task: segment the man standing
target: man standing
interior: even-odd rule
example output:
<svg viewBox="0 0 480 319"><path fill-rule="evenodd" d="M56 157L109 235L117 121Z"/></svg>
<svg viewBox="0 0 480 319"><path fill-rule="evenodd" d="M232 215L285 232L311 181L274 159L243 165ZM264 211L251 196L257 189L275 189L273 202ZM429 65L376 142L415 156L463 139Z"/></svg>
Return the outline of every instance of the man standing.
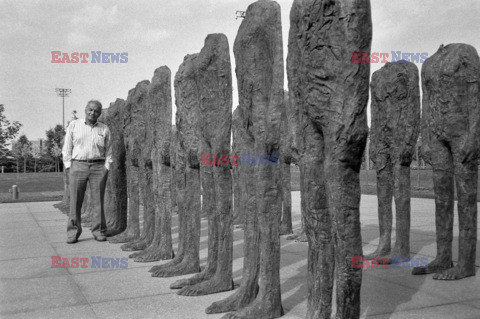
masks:
<svg viewBox="0 0 480 319"><path fill-rule="evenodd" d="M65 169L69 169L70 189L70 210L67 228L67 243L70 244L76 243L82 232L81 221L81 210L88 180L90 182L92 206L94 217L92 231L93 237L98 241L105 241L106 222L104 212L104 197L107 178L110 165L112 161L112 154L110 130L106 125L97 121L102 111L102 105L99 101L93 100L88 102L85 111L85 119L78 119L71 122L68 127L62 152Z"/></svg>

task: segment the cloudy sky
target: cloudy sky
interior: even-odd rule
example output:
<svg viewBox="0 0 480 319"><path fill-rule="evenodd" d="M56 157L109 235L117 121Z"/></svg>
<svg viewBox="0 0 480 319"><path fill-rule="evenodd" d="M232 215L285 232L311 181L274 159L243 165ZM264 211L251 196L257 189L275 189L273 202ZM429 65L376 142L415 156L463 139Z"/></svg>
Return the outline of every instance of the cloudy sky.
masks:
<svg viewBox="0 0 480 319"><path fill-rule="evenodd" d="M99 99L106 107L117 98L126 98L129 90L142 80L151 78L155 69L166 64L174 75L186 54L199 52L208 33L226 33L232 47L241 19L235 20L235 10L245 10L252 1L238 0L182 0L104 1L83 0L79 1L51 0L0 0L0 104L5 104L7 117L11 120L18 120L24 125L21 132L31 139L44 138L46 129L62 123L62 102L55 92L55 88L70 88L73 92L65 101L65 120L70 119L72 110L77 110L82 116L86 102L91 99ZM432 56L442 43L461 42L471 44L480 50L480 0L371 0L373 25L372 52L427 52ZM51 51L60 51L69 53L98 51L115 53L128 52L128 63L98 64L59 64L51 63ZM279 0L282 10L282 15L285 55L289 25L289 13L293 0ZM234 88L234 108L238 100L236 87ZM372 72L380 68L382 64L372 64Z"/></svg>

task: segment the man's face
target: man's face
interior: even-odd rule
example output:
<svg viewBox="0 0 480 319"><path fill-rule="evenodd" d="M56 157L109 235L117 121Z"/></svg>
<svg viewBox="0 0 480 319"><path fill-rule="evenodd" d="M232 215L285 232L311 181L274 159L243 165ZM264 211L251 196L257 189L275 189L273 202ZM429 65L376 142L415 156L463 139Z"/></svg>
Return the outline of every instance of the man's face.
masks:
<svg viewBox="0 0 480 319"><path fill-rule="evenodd" d="M87 120L92 123L96 123L102 111L101 107L98 106L94 103L88 103L85 109L85 113L86 117Z"/></svg>

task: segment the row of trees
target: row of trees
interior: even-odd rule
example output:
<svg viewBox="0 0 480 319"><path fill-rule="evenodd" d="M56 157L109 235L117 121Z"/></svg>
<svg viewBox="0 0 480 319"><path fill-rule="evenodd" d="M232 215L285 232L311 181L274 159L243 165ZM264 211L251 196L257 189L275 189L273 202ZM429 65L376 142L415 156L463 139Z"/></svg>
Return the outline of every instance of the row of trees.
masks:
<svg viewBox="0 0 480 319"><path fill-rule="evenodd" d="M4 105L0 103L0 166L3 166L6 171L12 171L15 169L17 173L20 172L20 167L23 167L23 172L33 171L34 172L49 172L53 171L58 172L62 170L61 151L63 140L65 133L64 129L62 125L57 125L53 128L46 131L46 138L43 145L36 143L32 143L25 134L16 139L22 124L17 121L11 122L7 119L4 113L5 109ZM15 164L15 168L11 167ZM11 150L9 147L11 144Z"/></svg>

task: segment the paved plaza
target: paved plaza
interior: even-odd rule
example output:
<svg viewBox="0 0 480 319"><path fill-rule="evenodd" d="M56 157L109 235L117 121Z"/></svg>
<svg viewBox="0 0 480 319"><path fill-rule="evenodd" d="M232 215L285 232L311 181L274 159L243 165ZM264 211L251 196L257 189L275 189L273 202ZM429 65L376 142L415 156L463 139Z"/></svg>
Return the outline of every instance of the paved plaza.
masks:
<svg viewBox="0 0 480 319"><path fill-rule="evenodd" d="M228 292L199 297L178 296L169 286L176 280L188 276L168 278L152 278L148 270L154 265L167 262L137 263L130 259L126 268L91 268L91 262L88 268L52 268L52 256L87 258L98 256L105 258L125 258L132 252L123 252L118 244L95 241L86 227L78 243L73 245L66 245L66 231L67 217L53 207L54 202L32 202L30 203L0 204L0 318L207 318L216 319L223 315L206 315L204 311L211 303L224 298L233 292ZM409 268L365 269L363 273L361 304L361 317L367 318L480 318L480 274L478 270L480 263L480 242L477 241L477 276L457 281L437 281L432 279L433 275L411 276ZM305 318L306 304L307 243L288 241L282 235L281 244L281 272L282 300L286 318ZM434 200L413 198L412 203L411 242L412 257L433 259L436 253L434 213ZM362 238L364 246L364 255L373 252L378 242L378 225L376 196L363 195L361 205ZM236 286L240 283L243 263L243 230L235 229L233 272ZM292 192L292 200L295 230L300 229L300 192ZM207 256L207 221L202 219L200 255L203 267ZM458 216L455 210L454 243L453 249L455 262L458 254ZM178 242L178 227L176 215L173 219L173 237L175 250Z"/></svg>

